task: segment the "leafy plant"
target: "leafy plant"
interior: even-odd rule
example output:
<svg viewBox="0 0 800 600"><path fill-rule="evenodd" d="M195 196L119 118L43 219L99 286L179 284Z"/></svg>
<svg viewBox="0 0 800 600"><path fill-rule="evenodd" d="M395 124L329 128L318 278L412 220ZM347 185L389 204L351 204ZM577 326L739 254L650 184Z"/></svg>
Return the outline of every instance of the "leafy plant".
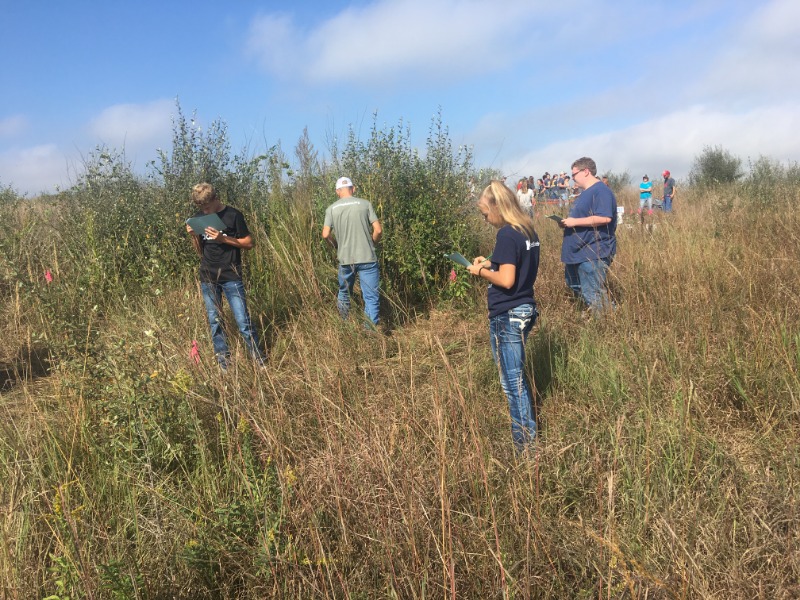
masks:
<svg viewBox="0 0 800 600"><path fill-rule="evenodd" d="M471 151L463 147L454 152L446 129L439 113L432 122L426 144L425 156L421 156L411 143L409 129L402 124L384 131L374 122L368 141L364 142L358 139L352 129L342 153L333 148L335 171L348 174L356 184L358 194L372 201L385 230L380 256L382 276L388 290L399 295L411 304L432 300L450 272L450 266L442 254L457 248L469 254L477 249L476 231L470 229L468 216L472 210L470 198L470 180L473 176Z"/></svg>
<svg viewBox="0 0 800 600"><path fill-rule="evenodd" d="M611 171L604 174L608 179L608 186L617 193L632 184L632 178L628 170L619 173Z"/></svg>
<svg viewBox="0 0 800 600"><path fill-rule="evenodd" d="M741 168L741 159L735 156L721 146L705 146L702 152L695 157L689 176L689 184L700 186L710 186L735 183L741 179L744 174Z"/></svg>

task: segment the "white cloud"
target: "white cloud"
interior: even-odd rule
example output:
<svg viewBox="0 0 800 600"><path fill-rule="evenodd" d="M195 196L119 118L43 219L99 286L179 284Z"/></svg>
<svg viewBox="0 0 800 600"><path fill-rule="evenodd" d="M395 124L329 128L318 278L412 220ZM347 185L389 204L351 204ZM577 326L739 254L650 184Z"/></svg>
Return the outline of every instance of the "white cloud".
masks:
<svg viewBox="0 0 800 600"><path fill-rule="evenodd" d="M501 69L531 48L524 38L529 23L547 15L549 11L531 1L511 0L500 6L489 0L384 0L363 6L348 8L313 29L302 29L287 15L263 15L252 22L246 46L247 52L267 71L275 75L298 77L308 82L380 85L413 77L415 82L452 81L466 74L479 74Z"/></svg>
<svg viewBox="0 0 800 600"><path fill-rule="evenodd" d="M68 160L55 144L45 144L32 147L7 151L0 153L0 183L5 186L9 186L23 194L36 194L42 192L55 192L57 187L64 189L69 186L70 182L66 180ZM13 178L8 179L4 176L8 173L13 173Z"/></svg>
<svg viewBox="0 0 800 600"><path fill-rule="evenodd" d="M576 92L560 100L522 112L499 111L478 121L470 137L480 158L493 159L498 147L505 147L503 163L493 165L510 174L540 174L545 171L564 170L578 157L588 155L596 160L601 171L629 172L636 175L659 173L666 167L679 177L686 177L695 158L705 147L719 145L746 161L764 155L780 160L800 161L800 152L795 133L800 123L800 79L793 77L795 57L800 53L800 4L790 0L775 0L750 7L745 26L737 18L706 40L687 38L677 53L647 55L643 73L623 71L619 86L577 86ZM647 64L661 66L656 71L646 69Z"/></svg>
<svg viewBox="0 0 800 600"><path fill-rule="evenodd" d="M709 69L691 89L697 94L724 101L733 106L740 106L800 93L800 80L797 76L796 58L800 53L800 4L795 0L775 0L761 5L755 3L753 15L735 32L735 42L718 49L719 54L711 64Z"/></svg>
<svg viewBox="0 0 800 600"><path fill-rule="evenodd" d="M156 148L169 140L172 130L172 114L175 105L173 100L159 100L146 104L122 104L108 107L88 123L88 131L102 144L119 151L124 150L126 159L135 164L137 151L147 156L154 156ZM57 188L65 188L71 186L70 174L82 172L82 160L77 151L67 152L55 142L20 148L10 148L0 152L0 184L8 185L24 194L37 194L41 192L53 192Z"/></svg>
<svg viewBox="0 0 800 600"><path fill-rule="evenodd" d="M758 42L773 41L781 45L787 42L797 43L797 35L800 28L798 21L800 17L800 5L794 0L774 0L763 5L760 11L755 14L751 23L742 30L744 40L753 40Z"/></svg>
<svg viewBox="0 0 800 600"><path fill-rule="evenodd" d="M28 126L28 119L23 115L12 115L2 119L0 119L0 138L11 137L23 132Z"/></svg>
<svg viewBox="0 0 800 600"><path fill-rule="evenodd" d="M668 168L677 178L686 177L696 156L707 146L721 146L746 161L764 155L783 161L800 161L800 149L797 145L795 133L800 125L800 102L782 104L757 108L743 113L735 113L705 106L697 106L677 111L624 128L596 135L560 141L508 161L504 167L507 172L522 175L533 174L538 177L543 171L564 170L576 159L582 156L590 156L597 162L599 171L630 172L636 181L640 175L646 173L652 175Z"/></svg>
<svg viewBox="0 0 800 600"><path fill-rule="evenodd" d="M431 106L442 106L454 138L475 146L477 164L525 174L566 169L577 156L591 155L603 170L657 173L667 166L679 177L685 177L693 159L705 146L718 144L745 159L763 154L798 161L800 149L791 135L798 127L800 81L793 61L800 52L800 4L795 0L656 0L652 2L567 0L556 3L538 0L360 0L314 21L300 21L293 12L264 14L252 20L243 42L250 58L261 66L270 89L283 87L260 114L280 114L285 122L314 117L301 105L309 84L327 86L314 93L334 121L359 110L400 111L405 122L427 121ZM84 152L98 141L124 152L129 160L169 145L174 100L108 106L80 130L60 131L37 116L7 115L0 119L0 141L17 135L16 148L0 145L0 181L31 191L65 185L72 145ZM265 83L253 78L234 90L238 97L257 96ZM35 124L49 136L43 139L20 139ZM210 95L204 101L223 107L223 100ZM293 11L291 3L271 3Z"/></svg>
<svg viewBox="0 0 800 600"><path fill-rule="evenodd" d="M172 114L175 108L175 100L167 99L162 99L145 104L121 104L112 106L105 109L96 117L89 122L89 129L91 134L99 138L101 142L113 148L128 150L132 148L153 149L161 142L171 134Z"/></svg>
<svg viewBox="0 0 800 600"><path fill-rule="evenodd" d="M269 72L282 76L290 75L295 67L301 60L297 54L300 50L301 43L297 38L299 32L288 15L269 15L256 18L251 24L250 29L245 45L246 53L257 60L262 68Z"/></svg>

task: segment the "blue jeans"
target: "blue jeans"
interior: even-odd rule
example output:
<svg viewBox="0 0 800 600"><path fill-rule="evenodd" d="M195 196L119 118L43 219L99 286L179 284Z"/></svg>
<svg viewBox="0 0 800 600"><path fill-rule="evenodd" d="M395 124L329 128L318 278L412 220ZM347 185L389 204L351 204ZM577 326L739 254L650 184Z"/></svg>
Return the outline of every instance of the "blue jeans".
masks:
<svg viewBox="0 0 800 600"><path fill-rule="evenodd" d="M662 207L665 213L666 212L671 212L672 210L672 197L669 195L664 195Z"/></svg>
<svg viewBox="0 0 800 600"><path fill-rule="evenodd" d="M508 400L511 420L512 438L516 452L522 452L536 437L536 422L531 389L525 371L525 343L538 315L535 304L523 304L489 319L490 338L493 357L498 368L502 388Z"/></svg>
<svg viewBox="0 0 800 600"><path fill-rule="evenodd" d="M245 343L250 354L257 362L263 362L264 356L259 347L257 335L253 328L246 304L243 282L240 280L214 283L201 282L201 290L207 313L215 355L221 366L227 367L227 360L230 355L222 322L221 315L222 297L224 293Z"/></svg>
<svg viewBox="0 0 800 600"><path fill-rule="evenodd" d="M352 294L356 276L358 274L366 315L373 325L377 325L379 321L380 284L378 262L340 265L338 271L339 290L337 300L337 307L343 319L348 317L350 306L350 299Z"/></svg>
<svg viewBox="0 0 800 600"><path fill-rule="evenodd" d="M612 260L611 256L601 259L592 260L576 264L565 264L565 278L567 286L571 289L575 297L580 298L595 312L600 312L609 307L613 306L606 288L606 278L608 269Z"/></svg>

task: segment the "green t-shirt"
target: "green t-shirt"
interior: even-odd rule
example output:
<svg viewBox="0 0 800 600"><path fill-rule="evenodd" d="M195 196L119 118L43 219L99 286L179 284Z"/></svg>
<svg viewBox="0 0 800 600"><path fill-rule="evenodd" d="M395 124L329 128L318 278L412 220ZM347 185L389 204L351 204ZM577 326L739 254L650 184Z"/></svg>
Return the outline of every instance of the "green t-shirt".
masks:
<svg viewBox="0 0 800 600"><path fill-rule="evenodd" d="M341 264L358 264L375 262L377 259L372 238L372 229L371 224L378 219L373 207L369 201L351 196L336 201L327 208L325 214L324 225L333 229L338 245L338 259Z"/></svg>

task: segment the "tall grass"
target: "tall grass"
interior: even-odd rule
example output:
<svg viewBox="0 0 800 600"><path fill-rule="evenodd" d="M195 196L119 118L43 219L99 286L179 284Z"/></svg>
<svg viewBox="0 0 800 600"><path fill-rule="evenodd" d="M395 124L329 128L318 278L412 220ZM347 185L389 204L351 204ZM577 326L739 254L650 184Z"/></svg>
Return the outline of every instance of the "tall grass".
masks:
<svg viewBox="0 0 800 600"><path fill-rule="evenodd" d="M112 598L386 598L792 598L800 594L797 515L800 337L797 189L778 177L768 202L763 188L683 189L672 215L656 215L650 229L628 217L618 233L620 250L611 272L618 309L604 320L586 322L568 297L559 260L560 232L548 219L536 220L542 243L542 263L536 291L541 317L529 340L529 367L536 385L541 429L535 455L517 460L512 449L506 405L490 355L482 287L473 282L466 297L439 302L448 283L407 293L389 288L387 303L398 316L384 333L366 333L356 320L341 322L335 308L335 261L319 241L319 187L272 180L267 218L253 220L257 246L248 256L250 304L270 349L267 370L256 370L241 351L226 375L215 368L190 254L150 287L95 267L90 244L67 236L79 207L58 200L8 205L17 225L2 238L4 360L9 372L0 402L0 589L3 597ZM466 208L462 218L476 251L488 251L493 236ZM49 355L48 370L32 371L27 357L34 348ZM188 356L192 339L200 341L200 365ZM325 181L334 175L321 168L306 172ZM400 198L404 190L389 187L386 198ZM152 255L128 268L147 269ZM622 194L621 202L632 208L637 198Z"/></svg>

